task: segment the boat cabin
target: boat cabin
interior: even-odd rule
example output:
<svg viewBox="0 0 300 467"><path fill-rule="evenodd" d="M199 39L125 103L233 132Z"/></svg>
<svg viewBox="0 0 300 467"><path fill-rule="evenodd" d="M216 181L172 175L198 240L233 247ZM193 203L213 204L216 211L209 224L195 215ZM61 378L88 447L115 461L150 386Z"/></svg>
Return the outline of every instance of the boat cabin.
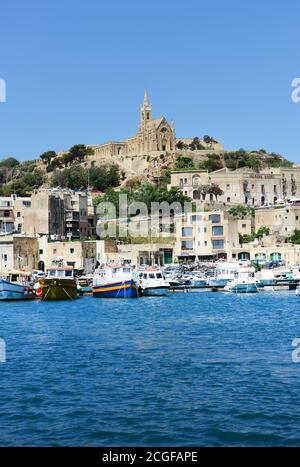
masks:
<svg viewBox="0 0 300 467"><path fill-rule="evenodd" d="M47 278L68 279L73 279L74 277L74 271L73 267L69 266L59 265L53 265L47 269Z"/></svg>

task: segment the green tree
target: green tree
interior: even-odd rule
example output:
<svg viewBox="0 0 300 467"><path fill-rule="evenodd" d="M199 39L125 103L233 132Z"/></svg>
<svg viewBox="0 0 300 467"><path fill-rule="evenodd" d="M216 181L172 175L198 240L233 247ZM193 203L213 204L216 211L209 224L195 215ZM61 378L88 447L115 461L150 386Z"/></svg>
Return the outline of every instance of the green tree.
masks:
<svg viewBox="0 0 300 467"><path fill-rule="evenodd" d="M72 161L76 160L80 162L82 162L88 155L92 155L94 154L94 150L90 147L83 144L79 144L72 146L69 151L71 158Z"/></svg>
<svg viewBox="0 0 300 467"><path fill-rule="evenodd" d="M208 154L207 156L207 160L206 160L199 164L199 169L204 170L208 170L206 171L211 172L223 168L223 163L221 159L220 155L216 154Z"/></svg>
<svg viewBox="0 0 300 467"><path fill-rule="evenodd" d="M119 185L120 176L119 169L118 165L113 165L109 167L103 166L92 167L89 172L90 181L90 185L104 192L108 187L115 187Z"/></svg>
<svg viewBox="0 0 300 467"><path fill-rule="evenodd" d="M51 161L51 160L57 157L57 153L53 150L50 150L45 152L40 155L40 158L48 167Z"/></svg>
<svg viewBox="0 0 300 467"><path fill-rule="evenodd" d="M242 205L237 205L232 207L228 210L228 213L235 218L237 218L242 219L250 215L253 216L254 216L255 211L253 208Z"/></svg>
<svg viewBox="0 0 300 467"><path fill-rule="evenodd" d="M179 156L176 161L174 169L177 170L187 170L194 169L195 167L193 160L189 157L183 156Z"/></svg>
<svg viewBox="0 0 300 467"><path fill-rule="evenodd" d="M86 171L81 165L75 165L71 167L62 171L55 171L50 184L54 187L58 187L67 188L75 190L80 189L86 189L88 180Z"/></svg>
<svg viewBox="0 0 300 467"><path fill-rule="evenodd" d="M270 228L265 226L261 226L257 231L255 234L256 239L257 238L260 238L264 236L265 235L267 235L267 237L270 233Z"/></svg>
<svg viewBox="0 0 300 467"><path fill-rule="evenodd" d="M9 158L2 159L0 162L0 167L8 168L12 168L16 167L21 163L18 160L13 157L7 157Z"/></svg>
<svg viewBox="0 0 300 467"><path fill-rule="evenodd" d="M181 140L176 143L176 148L180 150L182 150L184 148L184 144Z"/></svg>
<svg viewBox="0 0 300 467"><path fill-rule="evenodd" d="M208 193L214 195L217 201L218 196L220 196L224 194L223 190L222 190L218 184L212 183L209 188L209 189Z"/></svg>
<svg viewBox="0 0 300 467"><path fill-rule="evenodd" d="M296 244L300 244L300 230L296 229L295 228L293 235L292 235L288 238L291 243Z"/></svg>

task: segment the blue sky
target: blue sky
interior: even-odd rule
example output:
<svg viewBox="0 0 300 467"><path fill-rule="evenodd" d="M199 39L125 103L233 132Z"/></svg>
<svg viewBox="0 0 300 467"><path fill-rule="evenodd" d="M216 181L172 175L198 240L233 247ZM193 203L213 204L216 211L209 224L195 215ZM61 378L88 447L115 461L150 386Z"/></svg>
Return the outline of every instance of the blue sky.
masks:
<svg viewBox="0 0 300 467"><path fill-rule="evenodd" d="M262 148L282 153L292 160L300 162L300 141L299 137L300 103L296 104L291 100L291 81L300 75L300 4L295 0L280 1L194 0L112 0L108 1L96 0L11 0L0 3L0 78L5 78L7 85L7 103L0 103L0 158L14 156L20 159L31 159L49 149L63 150L77 143L100 143L109 140L126 138L136 133L139 121L139 107L143 97L144 87L148 89L155 117L165 113L167 118L174 118L177 136L190 137L208 134L220 140L229 149L245 148L250 150Z"/></svg>

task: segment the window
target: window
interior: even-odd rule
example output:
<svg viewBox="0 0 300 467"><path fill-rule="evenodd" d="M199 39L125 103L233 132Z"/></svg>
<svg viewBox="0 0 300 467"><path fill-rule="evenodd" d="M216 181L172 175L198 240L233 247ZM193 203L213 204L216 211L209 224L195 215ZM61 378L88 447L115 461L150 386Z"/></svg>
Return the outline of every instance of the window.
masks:
<svg viewBox="0 0 300 467"><path fill-rule="evenodd" d="M227 190L230 189L230 184L227 184L226 187Z"/></svg>
<svg viewBox="0 0 300 467"><path fill-rule="evenodd" d="M40 249L39 252L40 255L44 254L43 253L43 249Z"/></svg>
<svg viewBox="0 0 300 467"><path fill-rule="evenodd" d="M185 227L183 228L182 229L182 237L192 237L193 233L193 229L190 227Z"/></svg>
<svg viewBox="0 0 300 467"><path fill-rule="evenodd" d="M74 248L70 248L70 253L73 254L74 252Z"/></svg>
<svg viewBox="0 0 300 467"><path fill-rule="evenodd" d="M189 240L184 240L183 242L182 240L181 249L184 250L192 250L193 248L193 241Z"/></svg>
<svg viewBox="0 0 300 467"><path fill-rule="evenodd" d="M223 249L224 247L224 240L212 240L212 248L215 249Z"/></svg>
<svg viewBox="0 0 300 467"><path fill-rule="evenodd" d="M184 184L187 184L187 178L184 179Z"/></svg>
<svg viewBox="0 0 300 467"><path fill-rule="evenodd" d="M206 242L205 240L204 245L207 246L207 241Z"/></svg>
<svg viewBox="0 0 300 467"><path fill-rule="evenodd" d="M19 212L17 212L17 217L21 217L21 213Z"/></svg>
<svg viewBox="0 0 300 467"><path fill-rule="evenodd" d="M3 254L3 260L6 262L8 258L7 254Z"/></svg>
<svg viewBox="0 0 300 467"><path fill-rule="evenodd" d="M299 216L296 216L296 220L300 219L299 218Z"/></svg>
<svg viewBox="0 0 300 467"><path fill-rule="evenodd" d="M246 224L242 224L242 228L245 229L246 228Z"/></svg>
<svg viewBox="0 0 300 467"><path fill-rule="evenodd" d="M225 233L224 232L223 226L213 226L212 229L212 235L215 236L221 236Z"/></svg>
<svg viewBox="0 0 300 467"><path fill-rule="evenodd" d="M201 221L202 217L201 215L193 215L192 214L191 219L192 222Z"/></svg>
<svg viewBox="0 0 300 467"><path fill-rule="evenodd" d="M53 254L56 254L57 252L57 250L55 249L53 249Z"/></svg>
<svg viewBox="0 0 300 467"><path fill-rule="evenodd" d="M221 216L218 214L213 214L209 216L209 220L213 223L219 223L221 220Z"/></svg>
<svg viewBox="0 0 300 467"><path fill-rule="evenodd" d="M227 201L229 204L230 200L230 197L227 197Z"/></svg>
<svg viewBox="0 0 300 467"><path fill-rule="evenodd" d="M208 232L207 231L207 227L204 227L204 233Z"/></svg>

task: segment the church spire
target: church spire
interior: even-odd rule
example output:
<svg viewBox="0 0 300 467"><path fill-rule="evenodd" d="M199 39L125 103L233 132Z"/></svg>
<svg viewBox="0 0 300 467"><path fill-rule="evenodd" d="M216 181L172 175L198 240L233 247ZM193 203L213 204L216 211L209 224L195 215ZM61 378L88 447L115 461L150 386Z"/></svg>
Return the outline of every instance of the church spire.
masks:
<svg viewBox="0 0 300 467"><path fill-rule="evenodd" d="M143 101L144 106L148 106L149 104L149 102L147 90L145 90L144 95L144 103Z"/></svg>
<svg viewBox="0 0 300 467"><path fill-rule="evenodd" d="M146 90L145 89L144 95L144 99L141 108L140 129L143 130L144 130L149 122L152 120L152 107L149 101L148 94Z"/></svg>

